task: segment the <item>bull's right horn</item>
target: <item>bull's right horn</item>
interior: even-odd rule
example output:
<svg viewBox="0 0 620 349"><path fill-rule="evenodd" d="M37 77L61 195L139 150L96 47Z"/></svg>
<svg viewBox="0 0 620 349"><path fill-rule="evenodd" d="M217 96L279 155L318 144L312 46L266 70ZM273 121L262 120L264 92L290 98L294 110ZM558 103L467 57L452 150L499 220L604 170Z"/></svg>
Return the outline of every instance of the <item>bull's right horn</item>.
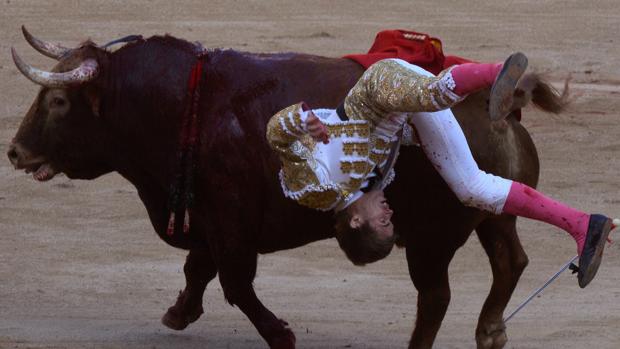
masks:
<svg viewBox="0 0 620 349"><path fill-rule="evenodd" d="M22 25L21 28L24 36L27 42L35 49L39 52L48 57L58 60L66 54L72 50L57 44L48 43L38 39L28 32L24 25Z"/></svg>
<svg viewBox="0 0 620 349"><path fill-rule="evenodd" d="M52 88L65 87L71 85L77 85L92 80L98 75L99 69L98 62L94 59L86 59L76 68L70 71L64 72L49 72L37 69L25 63L17 54L14 48L11 48L12 57L17 67L27 78L35 83L43 86Z"/></svg>

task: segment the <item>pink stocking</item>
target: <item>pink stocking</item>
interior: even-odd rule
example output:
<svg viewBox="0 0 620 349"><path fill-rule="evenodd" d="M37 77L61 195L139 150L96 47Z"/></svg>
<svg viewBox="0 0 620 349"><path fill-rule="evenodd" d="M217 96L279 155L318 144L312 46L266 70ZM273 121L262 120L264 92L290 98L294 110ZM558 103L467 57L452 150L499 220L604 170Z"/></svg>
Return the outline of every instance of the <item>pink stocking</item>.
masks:
<svg viewBox="0 0 620 349"><path fill-rule="evenodd" d="M581 211L572 208L550 198L530 187L518 182L513 182L504 206L503 212L518 216L529 218L545 222L556 226L566 231L576 240L578 253L580 256L585 242L590 216L590 215Z"/></svg>
<svg viewBox="0 0 620 349"><path fill-rule="evenodd" d="M461 97L484 88L491 87L493 84L503 65L503 63L468 63L456 66L450 71L455 84L454 92Z"/></svg>

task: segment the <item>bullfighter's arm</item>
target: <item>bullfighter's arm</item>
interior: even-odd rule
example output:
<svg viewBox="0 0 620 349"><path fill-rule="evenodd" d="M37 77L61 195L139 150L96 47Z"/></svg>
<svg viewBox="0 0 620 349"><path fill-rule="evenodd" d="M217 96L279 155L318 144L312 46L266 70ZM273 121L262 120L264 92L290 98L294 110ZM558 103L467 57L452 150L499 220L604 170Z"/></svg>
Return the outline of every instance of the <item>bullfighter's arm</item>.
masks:
<svg viewBox="0 0 620 349"><path fill-rule="evenodd" d="M279 154L279 156L285 160L296 162L303 161L292 149L292 144L297 141L303 136L307 134L306 125L307 112L304 112L303 103L297 103L282 110L272 116L267 125L266 137L271 148Z"/></svg>
<svg viewBox="0 0 620 349"><path fill-rule="evenodd" d="M348 115L361 115L378 122L392 112L405 112L436 111L448 107L462 98L445 87L453 83L449 70L445 70L436 77L425 71L416 71L415 67L400 63L396 60L390 59L380 61L372 65L362 76L350 92L345 101L345 106Z"/></svg>

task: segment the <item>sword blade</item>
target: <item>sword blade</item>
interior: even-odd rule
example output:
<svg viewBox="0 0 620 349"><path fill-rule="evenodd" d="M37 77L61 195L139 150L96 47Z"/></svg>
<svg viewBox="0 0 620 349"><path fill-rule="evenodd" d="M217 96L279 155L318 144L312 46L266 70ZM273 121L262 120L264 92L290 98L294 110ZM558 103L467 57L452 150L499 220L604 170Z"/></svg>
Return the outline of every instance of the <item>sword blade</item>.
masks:
<svg viewBox="0 0 620 349"><path fill-rule="evenodd" d="M564 265L561 268L561 269L545 282L545 284L536 290L511 313L503 319L504 323L508 322L509 320L523 308L535 297L554 281L560 274L570 267L573 262L579 258L578 254L572 258Z"/></svg>

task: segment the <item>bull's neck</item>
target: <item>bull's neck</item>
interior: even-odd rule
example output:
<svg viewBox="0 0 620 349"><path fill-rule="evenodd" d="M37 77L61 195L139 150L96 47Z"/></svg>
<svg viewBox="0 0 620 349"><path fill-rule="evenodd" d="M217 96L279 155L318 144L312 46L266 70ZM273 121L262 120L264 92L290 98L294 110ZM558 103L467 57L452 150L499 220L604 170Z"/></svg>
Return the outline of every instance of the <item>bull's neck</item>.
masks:
<svg viewBox="0 0 620 349"><path fill-rule="evenodd" d="M114 169L138 187L149 186L158 186L167 190L171 178L176 167L175 160L179 139L180 127L186 105L185 98L189 64L180 64L164 70L144 67L135 69L131 77L113 73L118 79L110 78L108 93L105 99L105 118L110 121L112 160Z"/></svg>

